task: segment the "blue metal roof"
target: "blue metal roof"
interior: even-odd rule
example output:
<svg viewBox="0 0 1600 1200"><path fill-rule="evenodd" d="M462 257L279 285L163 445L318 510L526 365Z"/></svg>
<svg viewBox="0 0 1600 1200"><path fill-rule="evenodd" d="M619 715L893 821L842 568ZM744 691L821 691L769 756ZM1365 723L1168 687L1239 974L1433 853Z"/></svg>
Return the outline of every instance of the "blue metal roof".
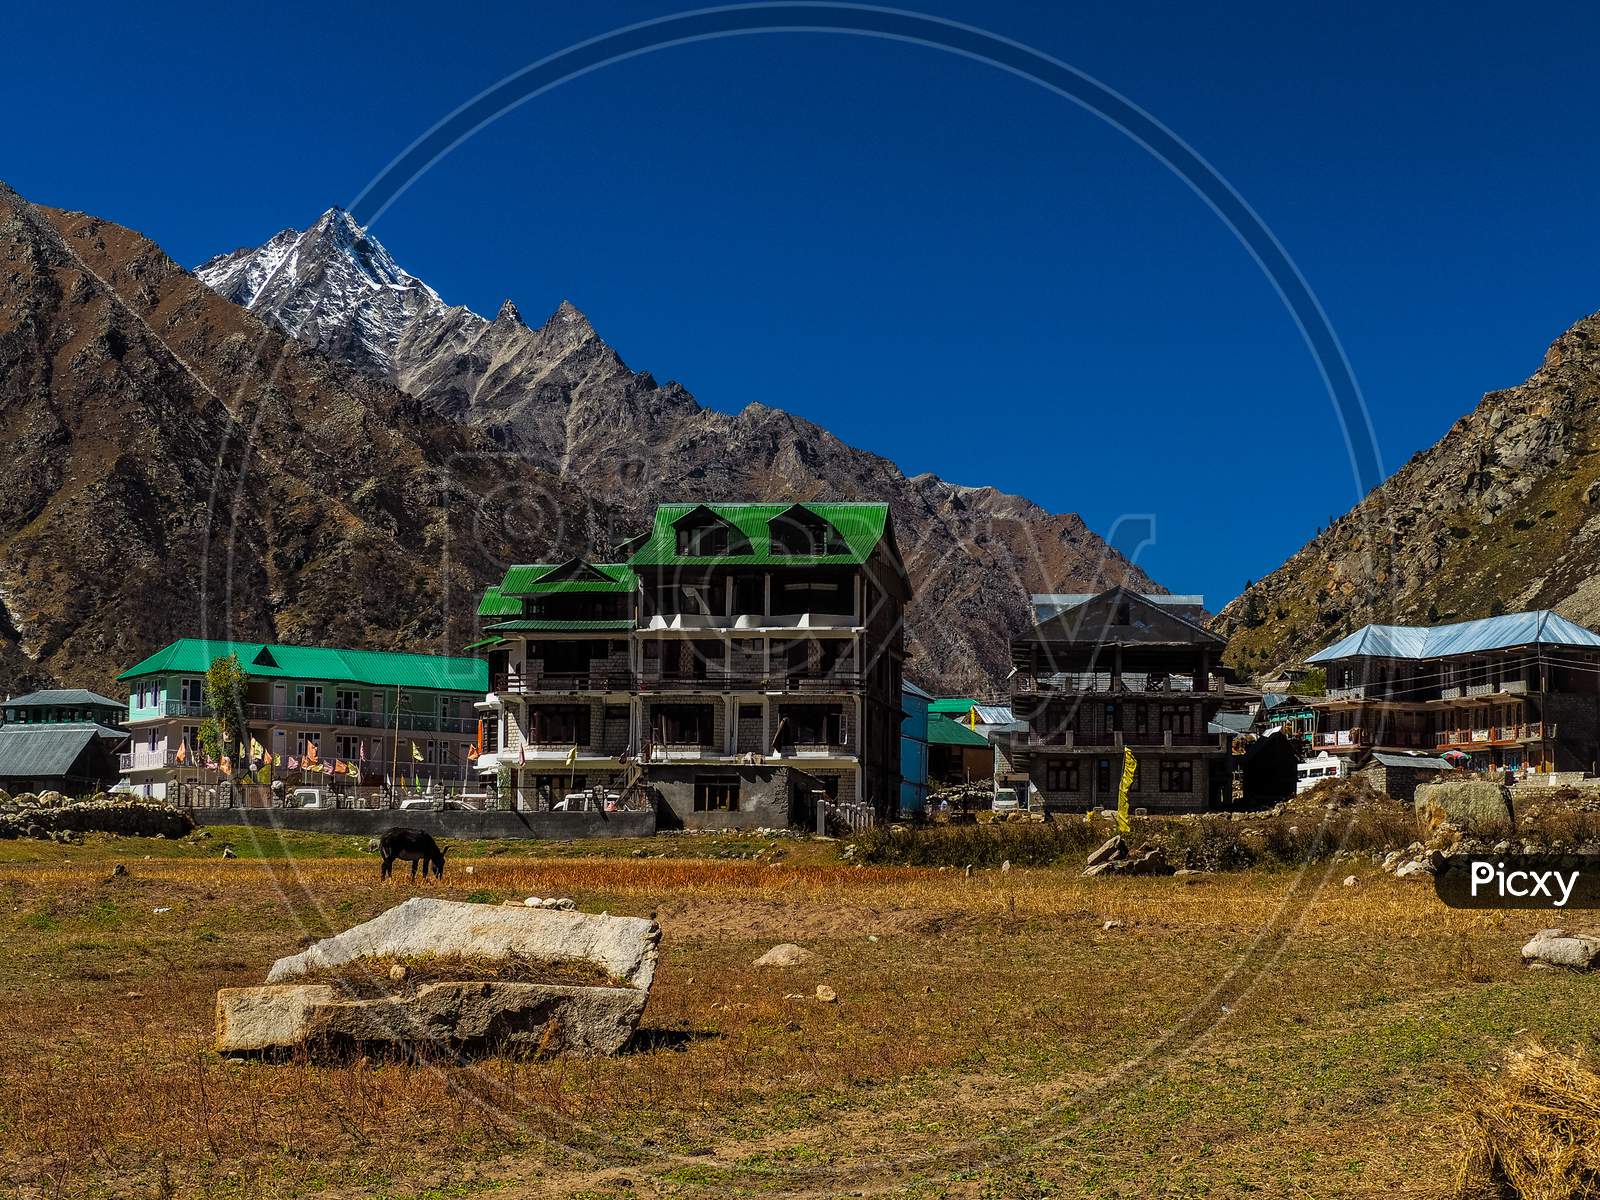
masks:
<svg viewBox="0 0 1600 1200"><path fill-rule="evenodd" d="M1424 659L1521 646L1549 645L1600 649L1600 634L1570 621L1551 610L1538 610L1431 627L1369 624L1305 659L1307 663L1324 662L1355 657L1375 657L1401 659Z"/></svg>

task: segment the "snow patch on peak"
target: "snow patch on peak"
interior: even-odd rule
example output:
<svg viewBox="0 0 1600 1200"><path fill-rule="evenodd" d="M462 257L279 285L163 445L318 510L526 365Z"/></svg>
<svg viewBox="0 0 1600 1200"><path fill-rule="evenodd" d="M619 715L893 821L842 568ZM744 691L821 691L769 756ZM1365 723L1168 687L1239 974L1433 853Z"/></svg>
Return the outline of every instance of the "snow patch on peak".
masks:
<svg viewBox="0 0 1600 1200"><path fill-rule="evenodd" d="M405 331L420 320L437 320L451 311L432 288L402 268L383 245L342 208L330 207L306 230L285 229L254 251L245 250L210 260L195 270L198 277L215 291L276 323L286 332L321 349L342 348L356 364L381 375L392 375L394 350Z"/></svg>

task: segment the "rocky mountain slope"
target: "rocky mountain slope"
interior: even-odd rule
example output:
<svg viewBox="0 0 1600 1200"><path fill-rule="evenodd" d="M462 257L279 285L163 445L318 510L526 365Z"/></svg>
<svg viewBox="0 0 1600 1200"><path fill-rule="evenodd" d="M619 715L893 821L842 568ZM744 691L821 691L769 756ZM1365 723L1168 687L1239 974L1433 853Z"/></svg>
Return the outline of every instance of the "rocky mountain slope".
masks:
<svg viewBox="0 0 1600 1200"><path fill-rule="evenodd" d="M1228 657L1235 664L1257 671L1300 658L1367 622L1418 623L1466 619L1529 608L1552 608L1583 624L1600 623L1600 315L1585 318L1555 341L1538 370L1521 386L1488 394L1434 446L1414 456L1403 468L1270 575L1254 584L1219 614L1219 627L1230 637Z"/></svg>
<svg viewBox="0 0 1600 1200"><path fill-rule="evenodd" d="M472 427L441 419L431 405L316 353L221 298L138 234L93 217L34 206L0 184L0 437L8 452L0 504L0 679L10 692L60 680L116 693L115 673L173 637L192 634L412 648L459 648L471 628L476 589L512 558L554 550L552 529L566 541L601 535L613 519L568 483L515 461Z"/></svg>
<svg viewBox="0 0 1600 1200"><path fill-rule="evenodd" d="M756 403L732 415L703 408L685 388L630 369L576 308L564 301L546 322L530 327L508 300L492 321L443 302L340 211L332 209L305 232L284 231L262 247L215 258L198 269L201 279L290 333L484 431L509 451L606 499L618 513L617 540L640 529L647 509L657 501L701 498L886 499L893 505L899 539L918 592L908 619L912 676L938 689L992 691L1002 686L1009 664L1008 639L1028 623L1028 593L1087 591L1116 582L1160 591L1143 572L1109 547L1074 514L1052 514L1022 498L987 488L962 488L927 474L908 479L891 461L849 446L808 420Z"/></svg>

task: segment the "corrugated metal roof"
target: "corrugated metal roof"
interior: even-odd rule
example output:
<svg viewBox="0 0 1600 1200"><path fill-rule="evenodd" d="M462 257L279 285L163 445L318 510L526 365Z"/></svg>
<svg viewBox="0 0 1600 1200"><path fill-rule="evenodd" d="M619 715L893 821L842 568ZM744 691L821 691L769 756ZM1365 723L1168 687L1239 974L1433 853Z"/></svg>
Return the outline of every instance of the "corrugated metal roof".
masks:
<svg viewBox="0 0 1600 1200"><path fill-rule="evenodd" d="M1547 645L1600 648L1600 634L1572 622L1550 610L1537 610L1431 627L1369 624L1305 659L1307 663L1332 661L1352 657L1376 657L1402 659L1424 659L1522 646Z"/></svg>
<svg viewBox="0 0 1600 1200"><path fill-rule="evenodd" d="M776 565L780 566L849 565L865 563L884 536L889 520L888 504L866 502L746 503L708 504L696 502L658 505L650 537L629 560L632 566L656 566L684 562L719 563L731 565ZM772 549L769 522L796 507L825 519L839 534L847 549L843 553L800 555L776 553ZM677 551L676 522L704 507L736 529L748 543L730 553L695 556L680 555Z"/></svg>
<svg viewBox="0 0 1600 1200"><path fill-rule="evenodd" d="M98 736L94 728L86 726L56 725L52 726L8 726L0 729L0 778L19 778L65 776L89 744Z"/></svg>
<svg viewBox="0 0 1600 1200"><path fill-rule="evenodd" d="M119 680L176 672L203 674L215 659L235 654L248 676L266 678L286 678L334 682L351 682L381 687L412 687L432 690L486 692L488 684L487 662L480 658L215 640L179 639L117 676Z"/></svg>
<svg viewBox="0 0 1600 1200"><path fill-rule="evenodd" d="M486 632L618 632L631 631L634 627L632 621L613 619L575 619L527 618L495 623L484 627Z"/></svg>
<svg viewBox="0 0 1600 1200"><path fill-rule="evenodd" d="M519 598L506 596L499 586L491 585L485 591L478 606L477 615L481 617L496 617L519 616L522 611L522 603Z"/></svg>
<svg viewBox="0 0 1600 1200"><path fill-rule="evenodd" d="M958 713L964 715L977 705L977 701L970 698L940 698L932 701L929 707L930 713L949 714Z"/></svg>
<svg viewBox="0 0 1600 1200"><path fill-rule="evenodd" d="M930 714L928 726L928 740L929 744L990 747L986 738L947 716Z"/></svg>
<svg viewBox="0 0 1600 1200"><path fill-rule="evenodd" d="M93 705L125 708L126 701L108 697L86 689L47 689L26 694L3 702L7 707L32 706L78 707Z"/></svg>
<svg viewBox="0 0 1600 1200"><path fill-rule="evenodd" d="M503 596L540 595L584 593L630 593L637 587L637 576L631 568L624 564L591 563L570 561L566 563L515 565L509 568L498 589ZM547 578L558 573L560 578Z"/></svg>
<svg viewBox="0 0 1600 1200"><path fill-rule="evenodd" d="M903 680L902 685L903 691L925 699L932 699L931 695L923 689L914 683L908 680Z"/></svg>
<svg viewBox="0 0 1600 1200"><path fill-rule="evenodd" d="M1374 751L1372 756L1375 761L1387 767L1408 767L1426 770L1452 770L1451 764L1440 758L1425 756L1415 756Z"/></svg>
<svg viewBox="0 0 1600 1200"><path fill-rule="evenodd" d="M978 723L985 725L1010 725L1015 723L1016 719L1011 708L1003 705L989 705L980 703L974 706Z"/></svg>

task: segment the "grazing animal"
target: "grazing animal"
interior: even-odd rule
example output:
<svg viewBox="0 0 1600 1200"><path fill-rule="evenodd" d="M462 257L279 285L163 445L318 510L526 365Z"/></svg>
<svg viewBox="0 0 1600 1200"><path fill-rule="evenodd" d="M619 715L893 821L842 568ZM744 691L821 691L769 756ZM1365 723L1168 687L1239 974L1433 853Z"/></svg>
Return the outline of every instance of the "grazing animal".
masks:
<svg viewBox="0 0 1600 1200"><path fill-rule="evenodd" d="M378 843L382 858L381 879L389 879L395 859L411 862L411 878L415 883L419 862L425 881L431 868L437 878L442 880L446 853L430 834L420 830L405 828L395 828L385 832Z"/></svg>

